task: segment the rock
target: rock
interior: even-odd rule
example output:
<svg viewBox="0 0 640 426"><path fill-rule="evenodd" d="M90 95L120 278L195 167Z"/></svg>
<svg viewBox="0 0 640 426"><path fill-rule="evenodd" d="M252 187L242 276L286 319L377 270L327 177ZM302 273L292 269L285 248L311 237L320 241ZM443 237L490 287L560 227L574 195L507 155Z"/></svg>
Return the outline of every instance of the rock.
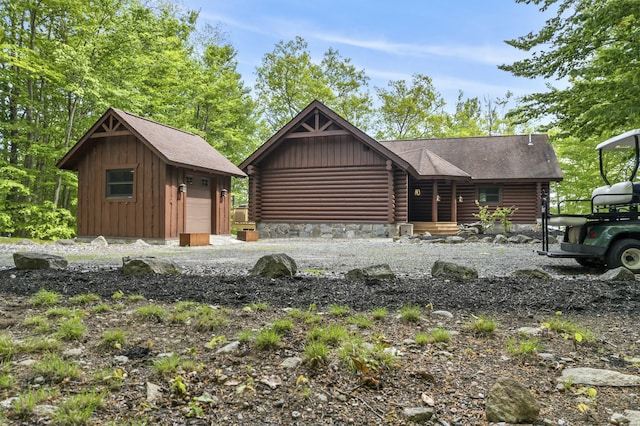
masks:
<svg viewBox="0 0 640 426"><path fill-rule="evenodd" d="M487 399L485 408L487 421L492 422L523 423L534 423L539 415L540 409L540 405L528 389L514 379L504 377L499 379L490 390Z"/></svg>
<svg viewBox="0 0 640 426"><path fill-rule="evenodd" d="M518 334L526 336L538 336L543 333L543 329L538 327L530 327L524 326L526 327L521 327L517 329Z"/></svg>
<svg viewBox="0 0 640 426"><path fill-rule="evenodd" d="M454 316L453 315L451 312L443 310L438 310L431 312L431 315L445 318L449 319L453 319Z"/></svg>
<svg viewBox="0 0 640 426"><path fill-rule="evenodd" d="M378 265L375 265L363 268L359 268L353 269L347 272L345 276L348 279L391 279L395 278L395 275L388 264L382 264Z"/></svg>
<svg viewBox="0 0 640 426"><path fill-rule="evenodd" d="M141 239L137 239L133 244L134 246L141 247L148 247L149 245L148 243Z"/></svg>
<svg viewBox="0 0 640 426"><path fill-rule="evenodd" d="M24 238L14 243L17 245L35 245L34 241L31 240L26 238Z"/></svg>
<svg viewBox="0 0 640 426"><path fill-rule="evenodd" d="M552 279L552 275L540 269L520 269L515 271L511 275L515 277L530 278L535 279L548 280Z"/></svg>
<svg viewBox="0 0 640 426"><path fill-rule="evenodd" d="M128 363L129 362L129 358L127 356L123 355L118 355L114 357L114 363L118 365L123 365Z"/></svg>
<svg viewBox="0 0 640 426"><path fill-rule="evenodd" d="M14 262L17 269L22 270L49 269L63 270L67 268L68 264L67 260L60 256L45 253L27 252L13 253Z"/></svg>
<svg viewBox="0 0 640 426"><path fill-rule="evenodd" d="M94 246L101 247L107 247L108 245L108 243L106 239L102 236L99 236L92 240L90 244Z"/></svg>
<svg viewBox="0 0 640 426"><path fill-rule="evenodd" d="M288 357L283 360L281 364L282 367L288 370L293 370L297 368L302 362L302 359L299 357Z"/></svg>
<svg viewBox="0 0 640 426"><path fill-rule="evenodd" d="M14 403L20 399L17 397L10 397L10 398L0 401L0 407L6 410L13 408Z"/></svg>
<svg viewBox="0 0 640 426"><path fill-rule="evenodd" d="M524 244L529 243L532 239L531 237L524 235L520 234L518 235L512 236L507 239L508 243Z"/></svg>
<svg viewBox="0 0 640 426"><path fill-rule="evenodd" d="M600 279L606 281L635 281L636 279L635 274L627 268L623 267L617 267L619 268L612 269L607 271L601 275L600 274Z"/></svg>
<svg viewBox="0 0 640 426"><path fill-rule="evenodd" d="M555 379L557 382L562 383L571 382L576 384L580 384L596 386L610 386L615 387L640 386L640 376L625 374L616 371L592 368L583 367L579 368L568 368L563 370L561 376Z"/></svg>
<svg viewBox="0 0 640 426"><path fill-rule="evenodd" d="M72 348L65 350L62 352L63 356L68 357L78 357L82 355L83 353L83 349L81 348Z"/></svg>
<svg viewBox="0 0 640 426"><path fill-rule="evenodd" d="M239 350L240 346L240 342L238 341L234 341L227 344L220 348L216 351L217 354L232 353L236 352Z"/></svg>
<svg viewBox="0 0 640 426"><path fill-rule="evenodd" d="M408 407L403 409L403 413L406 418L411 422L417 423L421 423L429 421L433 417L434 413L434 409L430 407Z"/></svg>
<svg viewBox="0 0 640 426"><path fill-rule="evenodd" d="M493 243L502 244L508 243L508 238L502 234L497 234L493 239Z"/></svg>
<svg viewBox="0 0 640 426"><path fill-rule="evenodd" d="M432 277L438 277L453 278L463 280L478 279L478 273L476 269L469 267L448 262L437 260L432 267L431 272Z"/></svg>
<svg viewBox="0 0 640 426"><path fill-rule="evenodd" d="M33 407L33 411L32 414L37 417L47 417L52 415L57 411L58 407L53 405L44 404L40 404Z"/></svg>
<svg viewBox="0 0 640 426"><path fill-rule="evenodd" d="M139 256L135 257L124 257L123 260L122 272L126 275L145 275L150 274L173 275L180 275L181 271L177 265L171 261L157 259L151 256Z"/></svg>
<svg viewBox="0 0 640 426"><path fill-rule="evenodd" d="M450 236L445 239L446 243L454 244L458 244L463 243L466 241L463 237L457 236Z"/></svg>
<svg viewBox="0 0 640 426"><path fill-rule="evenodd" d="M57 239L54 244L59 245L68 246L75 245L77 244L75 240L71 239Z"/></svg>
<svg viewBox="0 0 640 426"><path fill-rule="evenodd" d="M297 272L297 266L295 260L283 253L266 255L259 259L250 272L250 275L254 276L273 277L279 277L286 276L293 277Z"/></svg>
<svg viewBox="0 0 640 426"><path fill-rule="evenodd" d="M147 402L153 403L157 400L162 398L162 390L161 386L155 384L150 382L146 382L146 396Z"/></svg>
<svg viewBox="0 0 640 426"><path fill-rule="evenodd" d="M625 417L630 420L629 426L640 426L640 411L636 410L625 410L624 413Z"/></svg>

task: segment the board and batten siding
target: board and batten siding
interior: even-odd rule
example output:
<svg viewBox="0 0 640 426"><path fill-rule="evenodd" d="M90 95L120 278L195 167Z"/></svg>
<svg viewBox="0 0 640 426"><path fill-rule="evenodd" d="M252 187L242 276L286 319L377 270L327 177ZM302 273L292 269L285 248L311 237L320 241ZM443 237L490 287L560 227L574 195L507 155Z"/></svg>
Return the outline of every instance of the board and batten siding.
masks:
<svg viewBox="0 0 640 426"><path fill-rule="evenodd" d="M391 163L349 134L341 135L290 138L285 140L258 165L249 167L251 200L249 213L251 220L277 222L355 222L390 223L394 221L395 192L394 187L398 178Z"/></svg>
<svg viewBox="0 0 640 426"><path fill-rule="evenodd" d="M149 149L132 135L95 138L87 153L78 164L78 236L103 236L159 238L169 238L172 232L178 231L177 227L172 228L168 224L165 209L158 207L163 206L171 190L164 184L169 180L177 179L173 172ZM134 193L132 198L110 199L106 197L106 170L131 167L134 171ZM175 205L170 214L179 214L180 207L177 199L171 199Z"/></svg>
<svg viewBox="0 0 640 426"><path fill-rule="evenodd" d="M472 215L478 212L478 208L475 204L478 194L478 187L483 186L496 186L500 187L501 200L499 204L494 205L490 204L491 212L495 206L508 207L515 206L518 210L512 215L511 220L514 223L534 224L540 216L540 194L542 190L549 191L549 183L523 182L520 183L492 183L471 185L458 183L457 194L463 197L464 202L458 205L458 222L465 223L475 222L479 220Z"/></svg>

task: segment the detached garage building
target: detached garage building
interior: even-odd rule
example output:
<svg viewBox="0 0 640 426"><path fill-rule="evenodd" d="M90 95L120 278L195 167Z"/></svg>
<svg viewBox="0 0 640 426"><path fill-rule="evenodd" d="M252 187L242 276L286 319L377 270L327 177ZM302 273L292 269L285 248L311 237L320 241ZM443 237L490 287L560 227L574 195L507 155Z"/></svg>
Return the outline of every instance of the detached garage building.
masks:
<svg viewBox="0 0 640 426"><path fill-rule="evenodd" d="M181 233L230 234L230 193L231 177L247 177L244 173L199 136L116 109L110 108L57 164L59 168L78 171L78 239L91 239L101 235L108 239L143 239L154 242L164 242L177 239Z"/></svg>

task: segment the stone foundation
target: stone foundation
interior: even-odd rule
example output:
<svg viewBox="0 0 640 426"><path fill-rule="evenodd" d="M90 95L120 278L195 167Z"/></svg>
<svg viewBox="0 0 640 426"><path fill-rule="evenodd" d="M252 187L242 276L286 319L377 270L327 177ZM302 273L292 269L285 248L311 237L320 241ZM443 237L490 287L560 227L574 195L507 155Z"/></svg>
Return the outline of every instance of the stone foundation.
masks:
<svg viewBox="0 0 640 426"><path fill-rule="evenodd" d="M278 238L313 238L336 239L371 238L391 238L398 235L398 224L346 223L272 223L258 222L256 228L259 232L259 239Z"/></svg>

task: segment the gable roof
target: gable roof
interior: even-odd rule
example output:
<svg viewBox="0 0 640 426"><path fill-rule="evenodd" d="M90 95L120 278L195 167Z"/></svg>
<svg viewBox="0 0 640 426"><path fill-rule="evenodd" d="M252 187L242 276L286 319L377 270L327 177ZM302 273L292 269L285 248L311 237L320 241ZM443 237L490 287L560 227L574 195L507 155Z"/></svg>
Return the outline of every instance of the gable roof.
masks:
<svg viewBox="0 0 640 426"><path fill-rule="evenodd" d="M183 167L211 173L242 177L246 177L246 174L199 136L194 134L113 108L109 108L103 115L64 156L58 163L57 167L65 169L76 170L78 163L91 144L96 142L105 129L104 125L108 118L114 117L121 123L113 131L122 134L127 131L133 134L167 164L179 167Z"/></svg>
<svg viewBox="0 0 640 426"><path fill-rule="evenodd" d="M547 134L534 134L530 135L500 136L430 139L390 141L379 142L398 155L406 159L415 158L415 151L429 152L467 174L474 180L508 180L512 179L527 180L561 180L563 176L553 148L548 142Z"/></svg>
<svg viewBox="0 0 640 426"><path fill-rule="evenodd" d="M397 152L397 154L411 164L417 171L421 177L443 177L441 176L453 177L472 178L469 174L437 155L427 149L421 148L417 148L407 151L401 152Z"/></svg>
<svg viewBox="0 0 640 426"><path fill-rule="evenodd" d="M247 170L247 167L258 162L276 148L285 138L287 134L295 131L300 126L305 126L304 121L317 110L324 114L328 119L332 121L331 128L338 127L345 131L350 133L358 140L373 151L390 160L399 167L404 170L415 176L419 175L418 171L407 161L353 125L319 101L314 100L288 123L276 133L238 166L243 170Z"/></svg>

